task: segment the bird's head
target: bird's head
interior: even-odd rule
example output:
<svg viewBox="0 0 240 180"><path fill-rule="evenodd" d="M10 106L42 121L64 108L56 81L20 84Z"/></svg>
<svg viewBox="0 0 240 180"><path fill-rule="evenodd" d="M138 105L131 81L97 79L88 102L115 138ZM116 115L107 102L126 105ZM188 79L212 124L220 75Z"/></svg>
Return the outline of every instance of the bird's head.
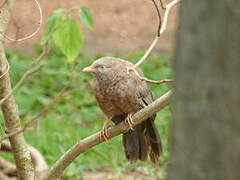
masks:
<svg viewBox="0 0 240 180"><path fill-rule="evenodd" d="M118 58L110 57L104 57L99 59L98 59L91 65L87 67L82 70L84 72L88 72L93 73L96 77L98 79L106 80L110 80L117 75L125 74L126 71L127 73L127 68L131 66L133 64L129 62Z"/></svg>

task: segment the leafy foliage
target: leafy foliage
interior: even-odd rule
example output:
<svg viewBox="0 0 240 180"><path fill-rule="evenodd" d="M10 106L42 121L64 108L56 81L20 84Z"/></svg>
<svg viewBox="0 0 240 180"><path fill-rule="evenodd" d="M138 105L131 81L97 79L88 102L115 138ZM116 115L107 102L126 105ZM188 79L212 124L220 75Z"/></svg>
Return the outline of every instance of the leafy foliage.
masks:
<svg viewBox="0 0 240 180"><path fill-rule="evenodd" d="M45 28L44 34L42 40L42 44L48 43L47 42L54 32L58 27L57 25L58 25L60 19L62 14L64 11L64 9L58 9L54 11L53 11L50 17L48 18L46 27Z"/></svg>
<svg viewBox="0 0 240 180"><path fill-rule="evenodd" d="M72 19L67 17L62 17L59 22L59 25L56 31L54 32L53 37L55 43L60 49L67 58L69 61L73 61L78 55L83 44L83 37L81 29L80 29L75 20Z"/></svg>
<svg viewBox="0 0 240 180"><path fill-rule="evenodd" d="M81 29L77 21L71 17L71 12L73 9L68 10L66 9L58 9L54 11L53 11L51 15L49 16L45 30L42 40L42 44L46 44L47 43L53 38L55 44L67 58L67 60L71 62L74 61L77 56L78 56L83 45L83 34ZM93 15L90 9L86 7L79 7L78 9L81 21L90 29L93 30L94 26Z"/></svg>

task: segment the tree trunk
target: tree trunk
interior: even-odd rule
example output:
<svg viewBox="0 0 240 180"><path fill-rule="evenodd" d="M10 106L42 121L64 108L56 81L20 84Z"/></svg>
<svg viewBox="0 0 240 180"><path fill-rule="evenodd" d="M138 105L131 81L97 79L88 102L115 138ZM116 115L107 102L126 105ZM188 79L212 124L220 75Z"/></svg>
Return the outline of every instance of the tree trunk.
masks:
<svg viewBox="0 0 240 180"><path fill-rule="evenodd" d="M19 178L23 180L30 180L35 179L34 170L31 160L31 157L22 133L13 136L9 138L12 148L18 172ZM20 119L18 115L17 105L16 104L13 96L11 96L3 103L1 107L4 117L8 133L16 132L21 128L20 123ZM15 2L14 0L9 0L1 7L0 16L0 32L5 33L10 17L10 12ZM8 73L0 79L0 99L2 98L12 90L11 85L9 74ZM7 61L4 50L3 44L2 42L3 38L1 38L0 47L0 75L4 74L7 69Z"/></svg>
<svg viewBox="0 0 240 180"><path fill-rule="evenodd" d="M239 169L240 165L240 0L203 0L197 1L187 0L183 0L181 6L180 29L178 36L175 67L176 72L175 76L176 78L174 103L172 137L171 154L168 180L240 180L240 173Z"/></svg>

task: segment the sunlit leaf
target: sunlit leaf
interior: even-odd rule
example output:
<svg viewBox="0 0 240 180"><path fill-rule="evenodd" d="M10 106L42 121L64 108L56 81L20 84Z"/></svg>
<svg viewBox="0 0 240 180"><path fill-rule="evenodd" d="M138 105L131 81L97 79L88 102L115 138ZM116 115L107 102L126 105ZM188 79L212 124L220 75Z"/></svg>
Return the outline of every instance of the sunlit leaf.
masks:
<svg viewBox="0 0 240 180"><path fill-rule="evenodd" d="M83 44L83 38L82 31L79 26L75 20L67 17L62 17L60 21L59 22L57 30L53 33L53 37L55 44L59 47L62 52L67 58L69 61L73 61L78 55Z"/></svg>
<svg viewBox="0 0 240 180"><path fill-rule="evenodd" d="M55 30L57 29L58 21L60 20L61 16L64 11L64 9L58 9L54 11L53 11L51 15L48 18L44 33L41 43L44 44L47 42L52 35Z"/></svg>
<svg viewBox="0 0 240 180"><path fill-rule="evenodd" d="M91 10L92 9L90 9L86 7L80 7L79 12L79 14L80 18L84 25L87 25L85 26L92 30L94 29L94 25L93 14Z"/></svg>

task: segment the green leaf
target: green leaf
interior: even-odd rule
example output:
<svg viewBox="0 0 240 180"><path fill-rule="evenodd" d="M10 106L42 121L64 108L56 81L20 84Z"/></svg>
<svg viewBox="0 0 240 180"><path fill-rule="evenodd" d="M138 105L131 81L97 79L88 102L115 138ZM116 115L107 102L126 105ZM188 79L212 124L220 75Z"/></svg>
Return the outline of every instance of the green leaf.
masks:
<svg viewBox="0 0 240 180"><path fill-rule="evenodd" d="M90 9L86 7L80 7L79 12L80 19L82 20L83 24L85 24L87 28L90 28L88 29L92 30L94 29L94 25L93 14L91 10L92 9Z"/></svg>
<svg viewBox="0 0 240 180"><path fill-rule="evenodd" d="M60 21L59 22L57 30L53 33L53 37L55 44L59 47L62 52L67 58L69 61L73 61L78 55L83 44L83 38L82 31L79 26L75 20L67 17L62 17Z"/></svg>
<svg viewBox="0 0 240 180"><path fill-rule="evenodd" d="M45 44L49 39L57 28L58 23L61 18L61 16L64 11L64 9L56 9L58 10L54 10L48 18L46 27L44 31L44 34L42 39L41 44Z"/></svg>

